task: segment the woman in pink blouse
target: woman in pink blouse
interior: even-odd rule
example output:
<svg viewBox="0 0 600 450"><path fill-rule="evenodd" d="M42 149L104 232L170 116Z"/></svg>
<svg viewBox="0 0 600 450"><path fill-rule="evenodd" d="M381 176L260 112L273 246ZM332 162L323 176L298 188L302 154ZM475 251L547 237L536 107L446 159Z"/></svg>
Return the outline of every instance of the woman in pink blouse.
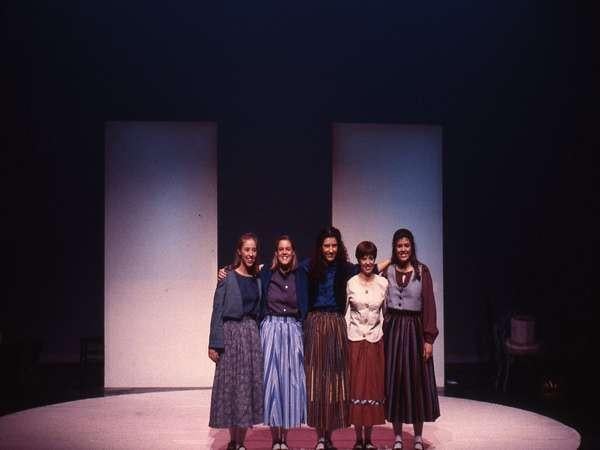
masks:
<svg viewBox="0 0 600 450"><path fill-rule="evenodd" d="M349 417L350 423L354 425L356 434L356 443L353 449L376 449L371 441L372 425L385 423L384 408L384 377L385 363L382 325L388 282L385 278L374 274L375 261L377 254L377 248L372 242L364 241L356 247L356 257L360 266L360 273L350 278L347 284L347 300L346 315L349 357L350 405Z"/></svg>

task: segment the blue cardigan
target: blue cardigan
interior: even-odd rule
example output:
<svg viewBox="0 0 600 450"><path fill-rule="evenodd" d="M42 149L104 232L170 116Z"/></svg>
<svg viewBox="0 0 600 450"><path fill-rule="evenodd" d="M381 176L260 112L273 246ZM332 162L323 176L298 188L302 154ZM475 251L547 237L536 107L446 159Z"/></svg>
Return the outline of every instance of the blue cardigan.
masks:
<svg viewBox="0 0 600 450"><path fill-rule="evenodd" d="M299 313L300 311L300 320L304 320L308 311L308 279L306 270L299 266L293 272L295 276L296 291ZM267 297L268 287L273 274L276 269L272 270L266 267L263 267L259 274L262 287L262 292L260 304L259 315L261 319L267 314Z"/></svg>
<svg viewBox="0 0 600 450"><path fill-rule="evenodd" d="M231 270L223 280L218 282L213 301L213 307L211 319L209 339L209 348L217 350L224 350L224 334L223 325L224 319L228 319L241 320L244 314L243 302L241 294L234 270ZM258 316L262 295L261 280L259 277L258 281L259 299L252 313Z"/></svg>

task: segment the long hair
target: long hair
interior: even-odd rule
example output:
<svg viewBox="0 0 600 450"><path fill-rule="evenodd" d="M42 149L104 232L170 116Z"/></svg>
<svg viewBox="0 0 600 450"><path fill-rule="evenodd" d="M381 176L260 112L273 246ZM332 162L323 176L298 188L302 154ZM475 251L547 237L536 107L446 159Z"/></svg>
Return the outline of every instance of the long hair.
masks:
<svg viewBox="0 0 600 450"><path fill-rule="evenodd" d="M399 229L394 233L392 241L392 250L391 263L394 264L399 265L400 263L399 259L396 254L396 245L398 241L403 238L407 238L409 240L411 247L411 254L409 260L414 269L415 279L420 280L421 278L420 267L420 263L417 258L417 253L415 241L414 237L411 231L407 229L403 228Z"/></svg>
<svg viewBox="0 0 600 450"><path fill-rule="evenodd" d="M321 281L326 273L327 263L324 258L322 251L322 245L326 238L332 237L336 239L338 247L335 259L335 263L348 262L348 255L347 250L343 242L340 231L332 225L321 230L315 242L314 252L309 269L309 274L312 279Z"/></svg>
<svg viewBox="0 0 600 450"><path fill-rule="evenodd" d="M277 251L280 241L285 240L289 241L293 250L294 254L291 261L290 266L290 271L296 270L297 266L297 257L296 252L295 245L292 239L287 235L280 235L275 241L275 245L274 254L271 265L270 269L273 270L277 269L280 265L277 256Z"/></svg>
<svg viewBox="0 0 600 450"><path fill-rule="evenodd" d="M234 269L240 266L242 263L241 259L238 253L241 249L245 241L250 240L255 240L257 252L254 264L248 270L251 275L256 276L258 272L259 264L259 244L257 236L253 233L248 232L241 235L237 243L236 248L234 252L234 258L233 267Z"/></svg>

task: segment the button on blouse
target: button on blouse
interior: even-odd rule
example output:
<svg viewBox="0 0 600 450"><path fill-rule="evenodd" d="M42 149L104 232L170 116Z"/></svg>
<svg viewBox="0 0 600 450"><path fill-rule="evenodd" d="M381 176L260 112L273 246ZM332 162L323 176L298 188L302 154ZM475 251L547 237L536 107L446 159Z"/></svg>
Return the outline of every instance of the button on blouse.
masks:
<svg viewBox="0 0 600 450"><path fill-rule="evenodd" d="M298 315L298 308L296 290L295 273L291 272L286 274L282 273L280 270L276 270L273 274L270 281L267 292L267 309L270 314L283 315Z"/></svg>
<svg viewBox="0 0 600 450"><path fill-rule="evenodd" d="M316 309L323 309L336 308L337 304L335 298L334 287L334 283L336 272L336 265L334 264L328 266L325 275L325 281L319 283L317 295L313 307Z"/></svg>
<svg viewBox="0 0 600 450"><path fill-rule="evenodd" d="M383 335L383 310L385 303L387 292L388 282L385 278L375 274L370 281L366 282L358 275L354 275L347 283L347 299L346 320L348 327L348 339L352 341L366 340L373 343L378 342Z"/></svg>

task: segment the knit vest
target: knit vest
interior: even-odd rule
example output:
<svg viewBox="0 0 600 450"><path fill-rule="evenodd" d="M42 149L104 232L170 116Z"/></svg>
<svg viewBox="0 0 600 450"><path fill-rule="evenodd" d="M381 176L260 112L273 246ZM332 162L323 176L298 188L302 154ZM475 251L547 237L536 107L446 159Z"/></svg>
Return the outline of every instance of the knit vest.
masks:
<svg viewBox="0 0 600 450"><path fill-rule="evenodd" d="M387 307L393 309L415 311L422 311L422 287L421 280L417 280L415 277L415 268L407 286L403 288L398 285L395 274L396 270L396 265L390 265L385 272L385 275L388 280L388 300ZM422 268L418 267L421 271L422 274Z"/></svg>

